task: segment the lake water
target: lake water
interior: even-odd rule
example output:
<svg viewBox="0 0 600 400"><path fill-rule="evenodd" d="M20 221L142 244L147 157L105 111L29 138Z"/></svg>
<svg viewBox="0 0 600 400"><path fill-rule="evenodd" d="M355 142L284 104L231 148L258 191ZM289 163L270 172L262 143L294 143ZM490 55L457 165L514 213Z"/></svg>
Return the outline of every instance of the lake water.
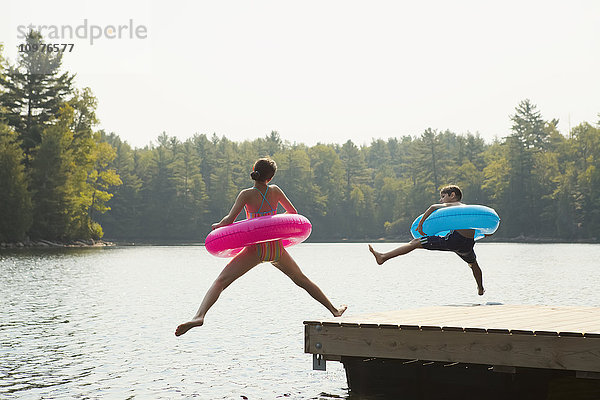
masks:
<svg viewBox="0 0 600 400"><path fill-rule="evenodd" d="M210 256L202 246L147 247L93 249L27 250L0 253L0 398L139 398L166 399L189 398L212 399L332 399L349 397L343 365L329 361L326 372L312 371L312 356L303 352L304 321L330 317L327 311L270 264L259 265L227 289L206 317L205 324L176 339L173 329L194 314L205 292L227 261ZM485 296L479 297L469 267L453 254L420 250L378 266L364 244L302 244L289 250L305 273L322 288L334 304L349 304L348 315L434 305L485 303L600 306L600 244L510 244L482 242L475 247L484 274ZM375 244L378 250L392 249L396 244Z"/></svg>

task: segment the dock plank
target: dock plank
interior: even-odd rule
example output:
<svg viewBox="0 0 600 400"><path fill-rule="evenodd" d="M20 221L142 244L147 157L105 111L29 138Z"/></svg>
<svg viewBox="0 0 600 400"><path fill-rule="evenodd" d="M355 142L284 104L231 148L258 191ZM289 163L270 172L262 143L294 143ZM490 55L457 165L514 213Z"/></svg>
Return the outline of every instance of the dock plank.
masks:
<svg viewBox="0 0 600 400"><path fill-rule="evenodd" d="M471 307L445 306L422 308L343 317L329 321L339 323L345 322L394 325L443 326L494 329L565 332L578 331L581 326L585 326L585 333L600 333L600 308L588 307L517 306L511 305L494 305L490 306Z"/></svg>

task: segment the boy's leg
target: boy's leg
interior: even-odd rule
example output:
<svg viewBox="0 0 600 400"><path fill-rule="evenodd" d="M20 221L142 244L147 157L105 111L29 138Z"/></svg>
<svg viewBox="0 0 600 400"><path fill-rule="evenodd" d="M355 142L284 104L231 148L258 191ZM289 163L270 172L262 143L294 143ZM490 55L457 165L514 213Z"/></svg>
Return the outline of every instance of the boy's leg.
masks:
<svg viewBox="0 0 600 400"><path fill-rule="evenodd" d="M272 263L291 279L295 284L304 289L316 300L328 309L332 313L334 317L338 317L342 315L348 307L344 304L338 308L334 306L318 286L307 277L306 277L297 264L285 249L283 249L280 259Z"/></svg>
<svg viewBox="0 0 600 400"><path fill-rule="evenodd" d="M464 237L459 232L454 232L449 238L456 254L464 260L469 266L476 281L478 290L478 295L483 295L485 291L483 285L482 272L476 260L476 255L473 248L476 242L471 238Z"/></svg>
<svg viewBox="0 0 600 400"><path fill-rule="evenodd" d="M386 261L392 258L409 253L410 252L417 248L421 248L422 247L420 239L414 239L407 243L402 245L395 249L388 252L382 253L375 251L370 244L368 249L372 252L376 259L376 262L380 265Z"/></svg>
<svg viewBox="0 0 600 400"><path fill-rule="evenodd" d="M176 329L175 333L176 337L182 335L192 328L203 325L204 317L207 312L218 299L222 291L238 278L247 272L252 268L257 265L260 261L257 254L256 248L253 246L245 249L230 261L217 278L207 292L195 316L189 321L179 325Z"/></svg>
<svg viewBox="0 0 600 400"><path fill-rule="evenodd" d="M485 291L482 280L482 272L476 260L473 262L468 264L472 271L474 277L476 281L478 289L478 293L479 295L483 295Z"/></svg>

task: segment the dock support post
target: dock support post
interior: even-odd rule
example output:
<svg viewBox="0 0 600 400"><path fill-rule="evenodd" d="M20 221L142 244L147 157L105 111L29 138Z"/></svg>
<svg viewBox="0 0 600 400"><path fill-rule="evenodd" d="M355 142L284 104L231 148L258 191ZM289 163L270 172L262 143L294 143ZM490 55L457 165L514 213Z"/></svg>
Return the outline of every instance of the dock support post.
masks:
<svg viewBox="0 0 600 400"><path fill-rule="evenodd" d="M324 371L326 370L326 361L324 357L320 354L313 354L313 370L317 370Z"/></svg>

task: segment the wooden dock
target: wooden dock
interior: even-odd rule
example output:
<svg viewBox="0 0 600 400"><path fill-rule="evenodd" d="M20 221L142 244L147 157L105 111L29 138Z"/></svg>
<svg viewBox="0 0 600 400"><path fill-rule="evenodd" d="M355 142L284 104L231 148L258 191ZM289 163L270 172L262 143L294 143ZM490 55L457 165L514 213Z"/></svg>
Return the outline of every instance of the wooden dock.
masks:
<svg viewBox="0 0 600 400"><path fill-rule="evenodd" d="M443 374L451 373L454 381L459 381L460 375L469 376L468 381L489 379L487 386L494 386L493 381L505 378L493 372L503 372L513 376L508 380L524 382L523 377L527 376L537 382L546 381L545 391L559 379L563 388L565 381L585 380L584 386L596 390L600 399L600 307L565 307L518 305L464 305L460 306L441 306L343 317L318 321L305 321L305 352L313 354L315 368L320 369L327 360L341 361L345 365L350 389L369 390L369 364L382 375L383 363L398 371L403 370L405 375L415 374L414 367L442 366L435 374L433 381L444 381ZM525 390L526 384L521 382L513 391Z"/></svg>

